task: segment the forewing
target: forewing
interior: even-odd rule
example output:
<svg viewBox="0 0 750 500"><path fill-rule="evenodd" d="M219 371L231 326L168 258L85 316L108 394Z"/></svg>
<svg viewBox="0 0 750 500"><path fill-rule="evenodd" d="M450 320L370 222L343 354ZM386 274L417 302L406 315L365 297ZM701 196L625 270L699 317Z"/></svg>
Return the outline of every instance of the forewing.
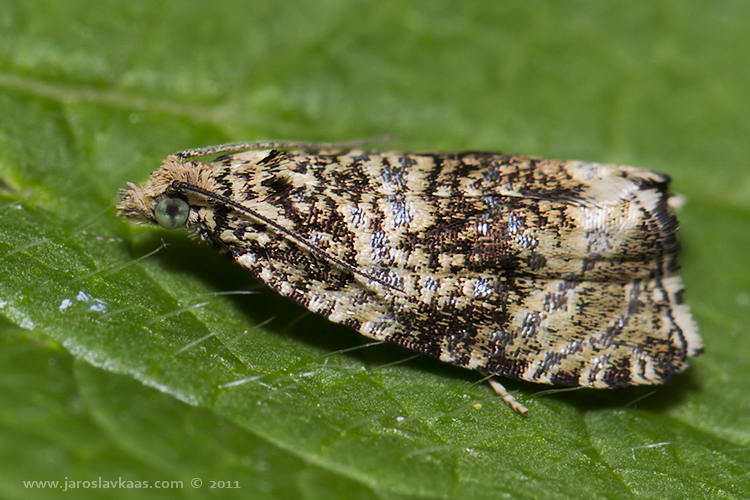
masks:
<svg viewBox="0 0 750 500"><path fill-rule="evenodd" d="M414 155L314 152L253 151L224 157L210 165L217 192L278 223L285 231L281 233L245 213L223 206L200 208L195 227L205 238L232 253L241 265L276 290L316 312L368 335L462 366L535 382L606 387L664 382L683 369L686 356L700 351L700 343L686 307L680 304L681 282L673 274L679 246L675 234L677 226L669 208L665 176L638 169L477 153L458 155Z"/></svg>

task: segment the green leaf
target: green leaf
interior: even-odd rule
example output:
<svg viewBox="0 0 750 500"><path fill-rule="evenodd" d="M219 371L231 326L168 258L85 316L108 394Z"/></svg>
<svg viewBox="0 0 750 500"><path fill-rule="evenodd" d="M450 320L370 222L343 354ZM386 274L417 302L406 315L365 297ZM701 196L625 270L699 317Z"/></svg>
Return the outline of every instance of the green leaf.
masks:
<svg viewBox="0 0 750 500"><path fill-rule="evenodd" d="M7 498L59 498L58 489L25 486L23 481L183 481L168 490L138 489L153 498L211 495L261 498L687 498L744 498L750 490L750 393L747 389L750 311L750 155L749 3L740 1L566 2L549 1L393 2L328 0L275 2L5 0L0 18L0 388L0 496ZM680 215L686 295L705 339L706 355L690 361L694 369L667 387L551 394L534 384L506 384L532 412L528 419L512 413L475 374L369 341L296 307L249 278L239 267L182 233L136 228L117 219L112 205L127 181L141 182L173 151L231 141L265 139L346 140L387 134L396 136L389 149L480 149L646 166L669 173L688 201ZM80 483L75 497L101 497L102 490ZM103 496L126 499L133 491L118 485ZM220 480L238 488L209 488Z"/></svg>

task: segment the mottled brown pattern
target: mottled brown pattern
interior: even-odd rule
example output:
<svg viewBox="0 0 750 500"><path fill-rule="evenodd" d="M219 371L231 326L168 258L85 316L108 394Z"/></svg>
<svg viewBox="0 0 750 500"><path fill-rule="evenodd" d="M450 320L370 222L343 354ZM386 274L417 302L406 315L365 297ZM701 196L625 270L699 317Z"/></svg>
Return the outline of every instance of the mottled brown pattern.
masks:
<svg viewBox="0 0 750 500"><path fill-rule="evenodd" d="M677 225L667 190L668 176L638 168L487 153L415 154L340 151L256 149L244 144L241 150L228 146L171 155L144 186L131 185L121 193L120 214L142 223L155 223L154 204L164 196L181 197L191 206L187 227L231 255L250 273L284 295L331 320L354 327L363 334L456 364L488 373L535 382L568 386L615 387L666 382L685 369L687 357L702 352L701 342L687 306L681 302L682 283L674 273L680 246L676 237ZM209 163L190 159L213 152L230 153Z"/></svg>

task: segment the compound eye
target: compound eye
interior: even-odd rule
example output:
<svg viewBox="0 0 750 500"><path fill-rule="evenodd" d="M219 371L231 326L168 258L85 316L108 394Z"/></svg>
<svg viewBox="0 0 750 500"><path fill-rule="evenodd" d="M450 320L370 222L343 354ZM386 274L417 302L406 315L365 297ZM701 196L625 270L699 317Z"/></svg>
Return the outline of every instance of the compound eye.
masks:
<svg viewBox="0 0 750 500"><path fill-rule="evenodd" d="M154 209L154 214L157 222L163 227L167 229L176 229L185 225L190 211L190 207L186 201L180 198L176 198L164 197L157 202Z"/></svg>

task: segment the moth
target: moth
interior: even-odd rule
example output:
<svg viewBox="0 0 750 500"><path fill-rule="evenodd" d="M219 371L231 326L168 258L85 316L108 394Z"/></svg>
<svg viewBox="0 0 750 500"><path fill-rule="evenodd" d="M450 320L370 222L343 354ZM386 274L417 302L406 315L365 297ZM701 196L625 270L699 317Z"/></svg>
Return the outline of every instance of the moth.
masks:
<svg viewBox="0 0 750 500"><path fill-rule="evenodd" d="M479 152L441 153L374 152L315 144L263 142L222 145L170 154L142 187L131 183L120 193L119 214L142 224L157 224L169 229L184 227L231 257L257 279L310 310L370 337L489 375L559 386L614 388L642 384L664 384L686 369L686 359L704 350L688 306L682 301L683 285L676 273L680 244L677 238L676 198L668 193L669 176L640 168ZM516 411L528 413L494 378L491 385ZM206 162L197 158L222 155Z"/></svg>

